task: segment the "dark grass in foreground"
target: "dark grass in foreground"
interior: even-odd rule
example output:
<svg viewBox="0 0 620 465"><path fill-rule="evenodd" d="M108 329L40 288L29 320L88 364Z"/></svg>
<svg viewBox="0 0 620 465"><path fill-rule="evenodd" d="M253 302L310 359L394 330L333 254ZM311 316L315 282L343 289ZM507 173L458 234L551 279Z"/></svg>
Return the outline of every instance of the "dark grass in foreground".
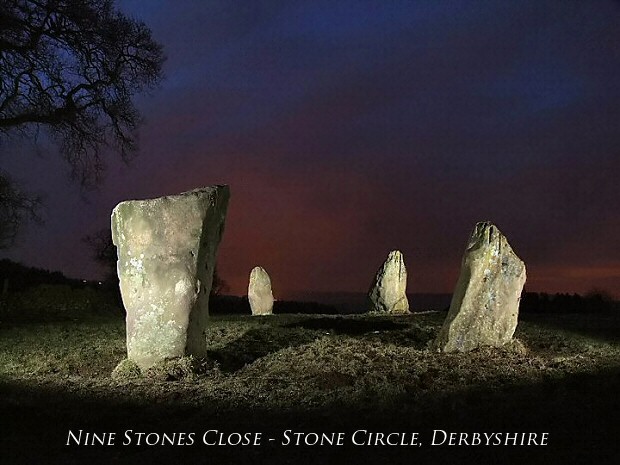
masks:
<svg viewBox="0 0 620 465"><path fill-rule="evenodd" d="M620 456L618 443L620 404L620 319L614 315L529 316L519 324L514 345L499 349L481 349L468 354L439 354L427 350L446 313L429 313L398 317L367 315L333 316L329 315L213 316L209 334L209 361L194 361L194 367L171 364L134 379L115 379L110 374L125 355L123 317L108 317L96 313L86 318L50 318L44 323L25 318L5 318L0 324L0 403L2 463L107 463L114 461L137 464L174 461L184 463L422 463L430 461L437 463L615 463ZM296 447L279 445L284 430L351 433L360 428L372 431L420 432L423 447L396 447L332 446ZM163 433L196 432L197 440L193 446L66 447L68 429L117 433L120 443L125 430ZM430 447L433 428L459 432L550 432L548 447ZM203 446L198 439L209 428L227 432L260 432L277 440L258 447Z"/></svg>

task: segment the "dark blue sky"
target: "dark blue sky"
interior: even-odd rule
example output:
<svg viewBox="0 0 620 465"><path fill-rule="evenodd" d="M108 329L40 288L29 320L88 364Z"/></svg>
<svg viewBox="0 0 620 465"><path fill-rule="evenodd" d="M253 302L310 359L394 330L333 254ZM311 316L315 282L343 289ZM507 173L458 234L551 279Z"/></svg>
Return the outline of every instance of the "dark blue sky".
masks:
<svg viewBox="0 0 620 465"><path fill-rule="evenodd" d="M145 121L140 133L140 155L129 169L110 156L107 179L97 191L83 194L67 180L67 169L55 156L54 149L22 142L1 157L2 164L33 189L47 194L46 225L29 227L9 256L33 265L62 270L73 276L95 277L98 272L80 238L108 225L110 211L120 200L157 196L217 183L230 184L232 195L226 231L219 255L219 271L235 293L244 293L250 268L262 264L272 276L276 298L296 290L366 291L373 275L391 249L402 249L409 272L409 289L414 292L451 292L469 233L478 220L491 220L499 226L528 267L526 290L584 292L598 286L620 296L620 3L611 1L289 1L122 1L121 10L146 22L168 56L162 88L138 99Z"/></svg>

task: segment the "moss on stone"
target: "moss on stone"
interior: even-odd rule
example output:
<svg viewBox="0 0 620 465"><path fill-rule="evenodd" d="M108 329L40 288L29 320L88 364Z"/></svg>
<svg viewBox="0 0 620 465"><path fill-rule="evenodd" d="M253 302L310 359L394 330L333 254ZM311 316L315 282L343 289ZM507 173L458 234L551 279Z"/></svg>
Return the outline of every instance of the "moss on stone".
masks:
<svg viewBox="0 0 620 465"><path fill-rule="evenodd" d="M126 358L121 361L114 369L112 373L112 378L123 380L124 379L133 379L138 378L142 376L142 372L140 368L137 363L131 360Z"/></svg>
<svg viewBox="0 0 620 465"><path fill-rule="evenodd" d="M191 356L186 356L166 359L157 363L146 371L145 377L160 381L192 381L196 379L198 375L203 374L209 370L211 364L208 361L201 359Z"/></svg>

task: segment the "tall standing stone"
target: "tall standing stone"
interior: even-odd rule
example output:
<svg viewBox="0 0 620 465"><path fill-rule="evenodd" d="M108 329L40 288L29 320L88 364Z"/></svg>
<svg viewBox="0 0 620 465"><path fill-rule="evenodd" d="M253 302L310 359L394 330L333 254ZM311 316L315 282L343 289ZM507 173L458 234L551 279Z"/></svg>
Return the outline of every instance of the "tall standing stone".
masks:
<svg viewBox="0 0 620 465"><path fill-rule="evenodd" d="M270 278L266 271L261 267L257 267L253 268L250 274L248 289L248 297L251 309L253 315L272 315L274 299L273 297Z"/></svg>
<svg viewBox="0 0 620 465"><path fill-rule="evenodd" d="M391 313L392 314L404 314L409 313L409 306L406 294L407 278L407 274L402 253L399 251L391 251L383 265L378 271L368 294L370 301L371 311Z"/></svg>
<svg viewBox="0 0 620 465"><path fill-rule="evenodd" d="M229 186L212 186L170 196L146 200L134 200L122 202L115 207L112 214L112 239L118 250L117 268L123 302L126 310L127 352L129 358L145 369L164 359L186 355L206 356L206 328L208 316L208 304L217 249L222 236L229 197Z"/></svg>
<svg viewBox="0 0 620 465"><path fill-rule="evenodd" d="M488 222L480 222L475 227L462 260L461 273L456 285L447 317L434 344L438 350L447 352L458 351L469 351L480 346L500 346L510 342L517 325L520 296L526 279L525 265L513 251L505 237L496 226Z"/></svg>

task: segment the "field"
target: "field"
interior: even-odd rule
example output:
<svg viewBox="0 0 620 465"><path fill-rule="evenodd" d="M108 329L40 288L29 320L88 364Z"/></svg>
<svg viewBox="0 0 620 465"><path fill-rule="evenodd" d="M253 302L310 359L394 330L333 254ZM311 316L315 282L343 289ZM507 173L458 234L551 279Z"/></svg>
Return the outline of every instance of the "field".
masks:
<svg viewBox="0 0 620 465"><path fill-rule="evenodd" d="M360 463L616 463L620 457L618 439L620 431L620 318L616 315L577 315L529 316L520 321L513 345L499 349L482 349L466 354L440 354L427 350L446 314L434 312L397 317L370 315L276 315L269 317L213 316L208 337L210 348L208 360L184 359L164 364L138 377L111 375L125 355L123 318L119 311L96 311L37 312L32 316L5 311L0 322L0 407L2 463ZM474 433L502 433L549 433L547 446L472 445ZM207 430L219 430L225 441L231 433L262 433L261 446L205 445L201 439ZM116 433L115 445L66 445L69 431L94 434ZM411 442L411 433L418 432L420 445L352 445L350 436L359 429L358 442L375 442L377 433L397 432L393 440ZM432 445L434 430L467 434L459 445ZM345 433L343 445L304 445L320 437L320 433ZM160 445L164 433L181 445ZM295 437L295 432L319 434ZM286 430L290 443L284 446ZM191 432L194 443L187 444Z"/></svg>

